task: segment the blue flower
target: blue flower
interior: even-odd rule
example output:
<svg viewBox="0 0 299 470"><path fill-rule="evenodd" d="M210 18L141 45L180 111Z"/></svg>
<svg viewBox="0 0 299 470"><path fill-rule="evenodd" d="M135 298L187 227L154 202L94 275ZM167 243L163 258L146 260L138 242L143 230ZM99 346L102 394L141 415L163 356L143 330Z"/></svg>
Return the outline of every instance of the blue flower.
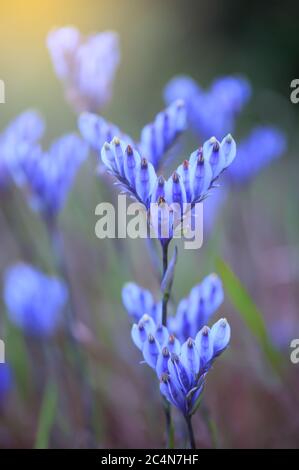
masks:
<svg viewBox="0 0 299 470"><path fill-rule="evenodd" d="M167 243L173 237L175 230L180 229L182 220L187 213L195 204L203 201L219 176L234 160L236 153L236 145L230 133L220 142L214 137L205 142L202 147L191 154L189 160L185 160L166 182L162 175L158 177L152 164L146 158L142 157L137 150L115 136L111 143L106 142L103 146L101 153L102 162L106 167L108 172L114 176L123 190L136 200L145 206L149 216L149 225L151 229L162 244Z"/></svg>
<svg viewBox="0 0 299 470"><path fill-rule="evenodd" d="M235 126L235 120L238 115L250 98L251 90L248 81L242 78L228 76L219 78L215 80L207 91L202 90L194 80L187 76L179 76L172 79L167 85L164 92L165 102L169 103L176 99L183 99L186 103L188 119L190 124L194 131L198 136L206 138L210 135L214 135L218 138L222 138L226 134L234 130Z"/></svg>
<svg viewBox="0 0 299 470"><path fill-rule="evenodd" d="M151 202L157 203L162 197L169 205L175 203L182 204L186 202L193 204L203 200L219 176L234 160L236 153L236 145L230 133L220 142L213 137L204 143L203 147L192 153L189 159L183 162L166 182L162 177L158 177L152 164L129 145L115 137L111 143L106 142L102 148L101 155L102 161L108 170L131 195L141 202L148 208Z"/></svg>
<svg viewBox="0 0 299 470"><path fill-rule="evenodd" d="M167 327L170 332L183 342L190 337L195 337L197 332L205 325L207 325L213 315L222 303L224 298L224 294L221 279L217 275L213 273L204 278L202 282L192 288L187 298L182 299L178 305L175 315L168 317ZM156 302L153 297L150 291L142 288L134 283L128 283L123 286L122 295L123 304L127 312L132 319L138 325L140 320L143 325L144 315L146 315L153 320L155 325L160 325L162 318L162 309L161 302Z"/></svg>
<svg viewBox="0 0 299 470"><path fill-rule="evenodd" d="M44 337L52 335L62 320L62 310L67 300L68 294L65 286L63 282L56 278L48 276L29 265L25 264L18 264L11 267L6 271L4 279L4 288L3 295L9 318L16 326L20 328L27 334Z"/></svg>
<svg viewBox="0 0 299 470"><path fill-rule="evenodd" d="M186 110L184 104L181 100L177 100L169 105L169 107L158 113L153 122L145 126L141 132L139 141L135 142L131 137L121 131L118 127L101 117L91 113L82 113L78 120L78 126L83 137L94 150L100 152L105 142L110 143L115 135L127 145L129 145L138 151L142 156L147 158L157 170L162 158L173 145L179 136L186 128Z"/></svg>
<svg viewBox="0 0 299 470"><path fill-rule="evenodd" d="M157 326L153 319L148 315L144 315L137 324L133 325L131 334L134 343L142 352L144 360L156 373L160 381L160 391L169 402L175 406L186 416L191 416L196 410L205 382L207 373L214 361L228 346L230 339L230 327L226 319L221 319L210 328L205 325L199 330L194 338L190 337L184 342L179 341L162 326Z"/></svg>
<svg viewBox="0 0 299 470"><path fill-rule="evenodd" d="M112 90L112 85L120 60L120 56L118 36L115 32L108 31L84 37L75 27L64 27L52 31L48 35L47 40L47 44L57 77L61 80L64 86L66 97L76 111L96 111L103 108L111 98Z"/></svg>
<svg viewBox="0 0 299 470"><path fill-rule="evenodd" d="M249 135L249 136L241 141L238 147L238 159L230 168L227 174L229 182L236 184L241 184L246 182L259 173L262 169L268 165L274 160L278 158L285 152L287 144L285 134L277 128L269 126L260 126L254 128Z"/></svg>
<svg viewBox="0 0 299 470"><path fill-rule="evenodd" d="M205 325L207 324L212 316L223 302L224 296L221 279L215 274L210 274L199 284L193 287L188 297L181 300L178 306L177 311L175 316L169 318L168 325L169 329L182 341L186 340L189 337L195 337L196 333Z"/></svg>
<svg viewBox="0 0 299 470"><path fill-rule="evenodd" d="M13 384L12 371L10 366L6 363L0 363L0 406L3 401L11 389Z"/></svg>
<svg viewBox="0 0 299 470"><path fill-rule="evenodd" d="M48 152L44 152L40 146L24 145L19 150L22 171L29 202L32 208L40 213L47 218L55 217L62 208L80 165L85 159L87 155L87 146L79 137L74 134L68 134L53 142Z"/></svg>
<svg viewBox="0 0 299 470"><path fill-rule="evenodd" d="M131 318L135 321L138 322L144 314L148 314L152 318L158 323L161 322L161 317L162 313L161 306L161 302L157 303L154 299L150 291L142 288L136 284L131 282L124 285L122 292L122 298L123 304Z"/></svg>
<svg viewBox="0 0 299 470"><path fill-rule="evenodd" d="M9 184L11 175L17 184L21 185L23 181L23 175L20 169L20 160L21 156L18 149L25 143L28 144L35 144L43 135L45 127L45 123L41 117L36 111L29 110L22 113L13 120L3 131L0 136L0 187Z"/></svg>

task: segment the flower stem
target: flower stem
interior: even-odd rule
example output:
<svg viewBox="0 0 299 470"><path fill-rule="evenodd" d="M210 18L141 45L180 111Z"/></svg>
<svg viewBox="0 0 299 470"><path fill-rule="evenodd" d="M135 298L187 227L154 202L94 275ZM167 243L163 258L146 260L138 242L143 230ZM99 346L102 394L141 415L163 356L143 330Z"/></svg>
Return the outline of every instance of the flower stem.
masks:
<svg viewBox="0 0 299 470"><path fill-rule="evenodd" d="M169 292L165 291L163 295L162 306L162 325L167 326L167 308L169 297ZM165 275L168 267L168 243L164 244L166 245L162 245L163 261L163 274L162 279Z"/></svg>
<svg viewBox="0 0 299 470"><path fill-rule="evenodd" d="M171 407L169 402L165 401L164 409L165 413L166 423L167 447L168 448L173 448L173 431L171 413ZM169 297L169 293L164 291L162 302L162 325L167 327L167 308ZM166 273L168 266L168 243L162 245L163 268L163 272L162 279L163 279Z"/></svg>
<svg viewBox="0 0 299 470"><path fill-rule="evenodd" d="M190 446L191 449L196 449L196 447L194 435L191 419L191 416L187 415L189 416L185 416L185 419L187 424L188 434Z"/></svg>

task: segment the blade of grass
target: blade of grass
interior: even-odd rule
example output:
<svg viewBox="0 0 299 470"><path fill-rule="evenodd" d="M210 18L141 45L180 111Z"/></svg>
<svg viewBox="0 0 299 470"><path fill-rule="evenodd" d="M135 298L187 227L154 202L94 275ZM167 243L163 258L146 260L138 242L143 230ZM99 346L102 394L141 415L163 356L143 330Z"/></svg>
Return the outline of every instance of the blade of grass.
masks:
<svg viewBox="0 0 299 470"><path fill-rule="evenodd" d="M48 448L50 437L51 430L55 419L57 409L58 399L58 391L55 382L48 382L44 395L41 407L36 437L35 444L35 449L44 449Z"/></svg>
<svg viewBox="0 0 299 470"><path fill-rule="evenodd" d="M223 259L219 258L216 261L217 272L222 279L225 290L231 303L241 316L247 327L257 340L274 370L280 375L281 371L281 365L282 359L279 353L272 344L267 332L265 323L262 314L250 296L246 289L227 263Z"/></svg>

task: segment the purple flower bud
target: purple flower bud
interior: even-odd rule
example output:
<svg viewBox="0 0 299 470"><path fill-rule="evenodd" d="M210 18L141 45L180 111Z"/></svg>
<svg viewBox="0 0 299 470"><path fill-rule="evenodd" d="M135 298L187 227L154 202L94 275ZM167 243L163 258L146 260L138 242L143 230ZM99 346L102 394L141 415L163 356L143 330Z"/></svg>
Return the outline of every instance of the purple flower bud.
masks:
<svg viewBox="0 0 299 470"><path fill-rule="evenodd" d="M204 158L208 160L212 169L212 180L216 179L225 167L225 158L220 145L219 141L213 136L209 141L205 142L203 149L203 154Z"/></svg>
<svg viewBox="0 0 299 470"><path fill-rule="evenodd" d="M221 319L213 325L211 331L211 336L213 343L213 348L214 356L217 356L226 349L229 343L231 334L230 327L226 319Z"/></svg>
<svg viewBox="0 0 299 470"><path fill-rule="evenodd" d="M180 409L183 414L186 414L186 405L185 396L182 390L177 386L177 382L171 376L167 374L163 374L160 381L160 390L163 396L171 403L179 409Z"/></svg>
<svg viewBox="0 0 299 470"><path fill-rule="evenodd" d="M186 202L190 204L192 197L190 183L190 167L189 162L188 160L184 160L184 162L177 168L177 172L180 176L184 186L186 197Z"/></svg>
<svg viewBox="0 0 299 470"><path fill-rule="evenodd" d="M226 168L232 163L235 158L236 154L236 143L230 133L222 140L221 144L221 148L224 155L225 163L225 168Z"/></svg>
<svg viewBox="0 0 299 470"><path fill-rule="evenodd" d="M151 203L157 203L161 200L164 199L165 201L165 180L163 176L161 174L157 179L156 183L151 196Z"/></svg>
<svg viewBox="0 0 299 470"><path fill-rule="evenodd" d="M139 153L135 150L129 145L128 145L125 152L124 161L124 171L126 179L128 180L131 186L135 189L136 185L136 176L141 164L141 159Z"/></svg>
<svg viewBox="0 0 299 470"><path fill-rule="evenodd" d="M170 358L168 362L168 368L171 378L176 382L178 387L179 387L183 390L186 395L190 389L191 384L189 375L186 369L179 356L174 353L172 353Z"/></svg>
<svg viewBox="0 0 299 470"><path fill-rule="evenodd" d="M78 119L78 127L82 136L92 149L100 152L105 142L111 143L114 136L119 136L128 145L134 146L132 139L128 136L122 133L120 129L115 125L107 121L102 117L92 113L86 112L81 113Z"/></svg>
<svg viewBox="0 0 299 470"><path fill-rule="evenodd" d="M200 369L200 356L198 351L192 338L188 338L188 340L182 345L181 352L181 361L185 368L188 374L190 383L191 384L195 382Z"/></svg>
<svg viewBox="0 0 299 470"><path fill-rule="evenodd" d="M161 351L161 348L158 342L155 337L151 334L149 334L143 345L143 350L142 348L143 356L145 361L151 368L155 369L157 364L158 357Z"/></svg>
<svg viewBox="0 0 299 470"><path fill-rule="evenodd" d="M146 158L142 158L141 163L136 176L136 190L138 195L143 203L147 206L149 200L157 181L156 173L153 166Z"/></svg>
<svg viewBox="0 0 299 470"><path fill-rule="evenodd" d="M181 351L181 346L179 340L172 334L171 334L168 339L168 341L163 345L167 347L171 354L172 353L179 355Z"/></svg>
<svg viewBox="0 0 299 470"><path fill-rule="evenodd" d="M157 340L162 347L168 340L169 336L169 334L168 329L164 326L160 324L157 327L154 335Z"/></svg>
<svg viewBox="0 0 299 470"><path fill-rule="evenodd" d="M212 181L212 170L209 162L204 157L201 149L192 154L190 158L190 175L192 198L192 202L198 202L202 200L211 185ZM191 163L194 159L195 154L197 159L193 164Z"/></svg>
<svg viewBox="0 0 299 470"><path fill-rule="evenodd" d="M204 371L208 370L209 366L214 354L212 334L210 328L205 325L198 333L195 339L195 344L200 356L200 371Z"/></svg>
<svg viewBox="0 0 299 470"><path fill-rule="evenodd" d="M141 132L140 147L142 155L147 156L154 166L156 168L157 168L162 157L173 144L178 135L186 129L186 110L184 104L181 100L178 100L157 115L153 123L146 125Z"/></svg>
<svg viewBox="0 0 299 470"><path fill-rule="evenodd" d="M169 205L173 204L177 204L181 206L181 208L185 202L186 204L186 193L183 181L180 176L177 172L174 172L172 176L168 179L165 186L165 190L166 200Z"/></svg>
<svg viewBox="0 0 299 470"><path fill-rule="evenodd" d="M158 357L157 363L156 366L156 372L158 377L161 378L161 376L165 373L169 373L168 368L168 362L170 357L170 353L167 347L163 347Z"/></svg>

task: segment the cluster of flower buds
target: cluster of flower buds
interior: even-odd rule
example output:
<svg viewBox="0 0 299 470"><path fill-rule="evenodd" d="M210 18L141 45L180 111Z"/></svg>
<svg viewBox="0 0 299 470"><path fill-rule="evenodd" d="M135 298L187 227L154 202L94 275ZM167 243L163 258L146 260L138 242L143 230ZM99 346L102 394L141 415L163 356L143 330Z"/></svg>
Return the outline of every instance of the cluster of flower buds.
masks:
<svg viewBox="0 0 299 470"><path fill-rule="evenodd" d="M133 321L138 322L141 318L146 312L158 323L162 322L161 321L162 315L162 307L161 302L156 302L153 296L150 291L142 288L136 284L132 282L125 284L122 290L122 300L125 307L129 315Z"/></svg>
<svg viewBox="0 0 299 470"><path fill-rule="evenodd" d="M201 328L208 323L211 317L223 302L224 294L221 279L214 273L205 277L201 283L193 287L187 298L182 299L179 303L175 314L168 317L167 328L182 342L190 337L194 337ZM156 302L151 292L131 282L124 285L122 292L122 300L125 308L132 320L138 323L145 313L149 315L154 320L156 324L160 324L162 320L162 307L161 302Z"/></svg>
<svg viewBox="0 0 299 470"><path fill-rule="evenodd" d="M251 94L251 90L249 82L242 78L228 76L219 78L215 80L207 91L203 90L193 79L187 76L179 76L173 78L167 85L164 92L165 102L169 103L176 99L183 99L186 104L189 124L200 138L206 138L210 135L215 135L219 138L228 133L233 131L235 127L235 119L249 99Z"/></svg>
<svg viewBox="0 0 299 470"><path fill-rule="evenodd" d="M39 141L44 132L45 124L41 116L35 111L31 110L27 110L15 118L3 131L0 136L0 188L8 186L12 178L18 186L22 184L22 173L20 170L20 154L19 149L23 144L32 145Z"/></svg>
<svg viewBox="0 0 299 470"><path fill-rule="evenodd" d="M138 151L143 156L147 158L153 165L157 169L163 157L174 144L179 136L186 128L187 122L185 105L181 100L177 100L169 105L166 109L158 113L153 122L146 125L142 130L140 135L140 139L137 143L129 136L121 131L117 126L107 121L102 117L92 113L83 113L79 116L78 123L79 130L86 141L94 150L100 151L105 142L110 143L115 135L127 145L129 145Z"/></svg>
<svg viewBox="0 0 299 470"><path fill-rule="evenodd" d="M29 265L25 264L18 264L11 267L6 271L4 281L4 289L3 296L11 322L23 330L26 334L36 336L44 337L52 335L62 320L62 310L67 300L68 294L65 284L60 280L56 278L48 276Z"/></svg>
<svg viewBox="0 0 299 470"><path fill-rule="evenodd" d="M230 326L225 319L218 320L211 328L204 326L199 330L194 338L190 337L185 342L180 342L166 327L157 325L149 315L145 314L132 328L132 338L134 343L142 353L144 360L156 373L160 381L160 391L170 403L177 407L185 416L191 416L195 411L203 389L207 373L216 357L220 355L228 346L230 339Z"/></svg>
<svg viewBox="0 0 299 470"><path fill-rule="evenodd" d="M23 144L19 149L19 168L22 173L23 183L28 193L29 202L32 208L40 213L46 218L51 218L57 215L63 206L78 169L87 156L88 148L84 141L74 134L68 134L53 142L48 152L44 152L40 146Z"/></svg>
<svg viewBox="0 0 299 470"><path fill-rule="evenodd" d="M57 77L63 82L67 99L77 112L88 111L96 111L103 108L110 99L112 91L112 85L120 59L119 42L117 33L110 31L103 32L85 37L74 27L63 27L50 32L47 39L47 44Z"/></svg>
<svg viewBox="0 0 299 470"><path fill-rule="evenodd" d="M204 280L199 284L193 287L188 297L183 299L179 302L175 316L170 316L168 322L169 329L182 341L183 341L190 337L195 337L196 333L205 325L207 325L211 317L216 311L222 303L224 298L224 294L221 280L217 275L213 273L204 278Z"/></svg>
<svg viewBox="0 0 299 470"><path fill-rule="evenodd" d="M110 143L106 142L103 147L101 153L102 161L108 170L117 180L123 190L145 206L148 211L150 223L162 243L169 241L173 236L175 230L191 207L203 200L219 176L234 160L236 153L236 144L230 133L220 142L214 137L205 142L203 147L192 153L189 159L184 161L166 181L162 175L158 176L151 162L140 156L139 152L130 145L116 137Z"/></svg>

